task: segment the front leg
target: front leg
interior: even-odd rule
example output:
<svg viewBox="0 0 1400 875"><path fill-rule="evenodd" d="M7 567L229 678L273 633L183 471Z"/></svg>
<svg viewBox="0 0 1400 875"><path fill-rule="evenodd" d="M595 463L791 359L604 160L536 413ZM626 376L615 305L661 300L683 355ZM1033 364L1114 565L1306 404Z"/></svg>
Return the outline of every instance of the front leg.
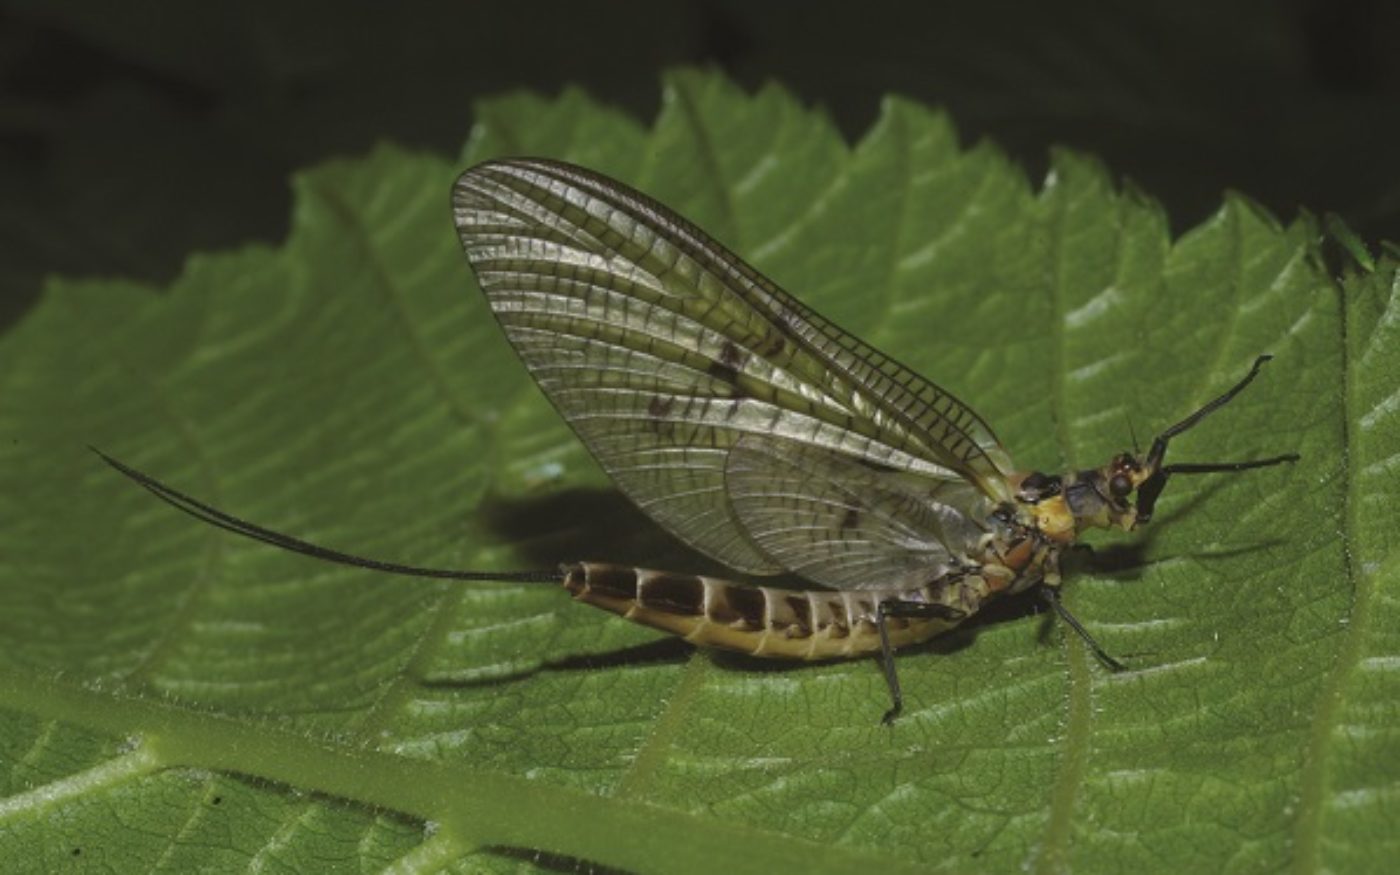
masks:
<svg viewBox="0 0 1400 875"><path fill-rule="evenodd" d="M1103 648L1063 604L1058 587L1042 586L1040 590L1041 598L1051 606L1057 613L1085 643L1100 661L1107 667L1115 672L1126 671L1126 666L1108 654Z"/></svg>
<svg viewBox="0 0 1400 875"><path fill-rule="evenodd" d="M876 620L881 646L880 659L892 700L892 707L883 714L882 723L889 726L902 711L903 701L894 660L894 650L891 645L888 630L888 618L895 617L930 619L942 619L957 622L967 617L967 612L944 604L894 599L880 601L877 608Z"/></svg>

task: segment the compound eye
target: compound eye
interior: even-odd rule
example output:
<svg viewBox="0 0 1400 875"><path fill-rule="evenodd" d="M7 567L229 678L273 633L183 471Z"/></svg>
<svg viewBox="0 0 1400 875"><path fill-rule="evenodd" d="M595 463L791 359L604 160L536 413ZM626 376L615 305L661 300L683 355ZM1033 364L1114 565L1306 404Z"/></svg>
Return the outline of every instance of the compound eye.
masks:
<svg viewBox="0 0 1400 875"><path fill-rule="evenodd" d="M1130 478L1123 474L1117 474L1110 479L1109 486L1109 490L1114 497L1120 499L1126 498L1132 491L1134 487Z"/></svg>

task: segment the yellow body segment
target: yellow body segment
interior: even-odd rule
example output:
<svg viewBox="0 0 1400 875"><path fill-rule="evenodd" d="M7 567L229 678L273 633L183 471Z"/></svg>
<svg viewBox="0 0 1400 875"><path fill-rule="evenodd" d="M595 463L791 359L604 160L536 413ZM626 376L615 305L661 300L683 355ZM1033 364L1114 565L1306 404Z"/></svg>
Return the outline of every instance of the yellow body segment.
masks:
<svg viewBox="0 0 1400 875"><path fill-rule="evenodd" d="M1047 539L1056 543L1066 545L1073 543L1079 534L1075 516L1063 496L1058 495L1039 501L1029 509L1034 520L1035 528Z"/></svg>

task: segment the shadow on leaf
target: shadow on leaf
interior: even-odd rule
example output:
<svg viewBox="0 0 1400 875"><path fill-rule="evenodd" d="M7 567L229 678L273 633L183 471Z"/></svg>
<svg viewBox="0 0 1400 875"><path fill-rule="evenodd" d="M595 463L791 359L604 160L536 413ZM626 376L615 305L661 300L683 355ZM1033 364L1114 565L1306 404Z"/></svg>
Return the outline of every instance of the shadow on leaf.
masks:
<svg viewBox="0 0 1400 875"><path fill-rule="evenodd" d="M482 537L492 543L510 544L526 566L554 567L561 563L586 560L655 568L734 579L735 573L680 542L636 507L618 490L577 488L524 498L488 498L475 516L487 533Z"/></svg>
<svg viewBox="0 0 1400 875"><path fill-rule="evenodd" d="M488 500L476 514L491 542L511 544L520 557L521 567L553 567L563 562L592 560L693 573L741 581L745 578L677 540L637 508L619 490L575 488L536 497ZM1223 485L1214 482L1132 539L1069 552L1065 560L1065 575L1072 584L1074 574L1087 572L1124 581L1140 579L1147 568L1163 560L1150 555L1152 542L1160 529L1187 515ZM508 684L545 671L583 671L686 660L696 649L679 638L667 637L637 645L541 662L528 668L486 678L435 682L437 686L476 687ZM983 629L1040 615L1044 618L1038 638L1048 643L1056 623L1032 592L996 600L957 627L926 642L900 649L901 655L928 653L948 655L972 646ZM801 670L814 662L767 659L746 654L718 650L710 652L717 666L746 672L779 673ZM1270 549L1281 542L1272 540L1257 544L1185 554L1195 559L1226 558ZM761 579L763 585L800 589L811 585L795 575ZM839 658L815 662L843 661Z"/></svg>
<svg viewBox="0 0 1400 875"><path fill-rule="evenodd" d="M528 865L531 871L537 870L548 873L576 873L576 875L628 875L629 871L607 866L580 858L520 847L501 845L489 845L482 848L483 851L517 861L523 865Z"/></svg>

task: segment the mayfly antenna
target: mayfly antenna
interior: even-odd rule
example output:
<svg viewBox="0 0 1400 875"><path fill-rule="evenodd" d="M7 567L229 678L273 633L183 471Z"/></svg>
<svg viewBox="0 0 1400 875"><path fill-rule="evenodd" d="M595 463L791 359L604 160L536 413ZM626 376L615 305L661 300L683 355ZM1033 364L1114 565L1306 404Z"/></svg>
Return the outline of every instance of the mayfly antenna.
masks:
<svg viewBox="0 0 1400 875"><path fill-rule="evenodd" d="M1255 379L1264 363L1272 359L1272 355L1264 354L1257 357L1248 374L1228 390L1165 430L1154 439L1145 462L1152 474L1139 486L1137 507L1138 521L1144 523L1150 520L1157 500L1171 474L1192 474L1240 471L1298 461L1300 456L1295 452L1264 459L1232 462L1208 463L1186 463L1171 465L1162 464L1170 439L1192 428L1208 415L1231 401Z"/></svg>
<svg viewBox="0 0 1400 875"><path fill-rule="evenodd" d="M326 548L252 523L222 511L181 492L89 445L91 450L110 466L166 503L207 524L274 547L325 561L399 575L450 580L515 583L562 583L566 577L563 571L493 572L429 568L382 561Z"/></svg>

